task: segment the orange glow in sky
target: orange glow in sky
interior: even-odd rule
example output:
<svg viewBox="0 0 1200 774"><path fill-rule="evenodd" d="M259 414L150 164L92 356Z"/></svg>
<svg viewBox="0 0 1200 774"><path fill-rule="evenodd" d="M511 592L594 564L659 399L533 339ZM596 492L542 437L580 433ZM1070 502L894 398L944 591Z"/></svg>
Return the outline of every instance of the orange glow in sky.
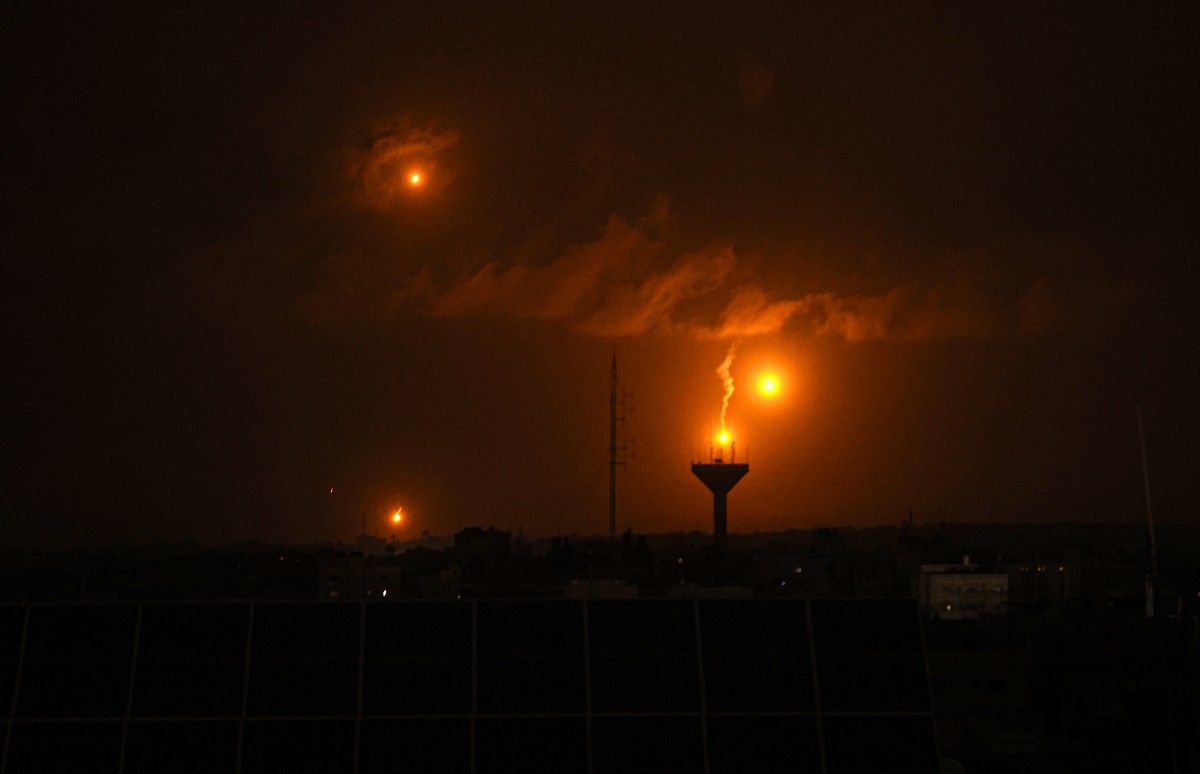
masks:
<svg viewBox="0 0 1200 774"><path fill-rule="evenodd" d="M418 172L412 172L409 177L409 181L410 185L415 186L421 185L422 179L422 175Z"/></svg>
<svg viewBox="0 0 1200 774"><path fill-rule="evenodd" d="M391 519L394 524L399 524L402 520L402 508L397 508Z"/></svg>
<svg viewBox="0 0 1200 774"><path fill-rule="evenodd" d="M761 395L769 398L777 396L780 393L781 385L779 378L772 374L767 374L759 379L759 391Z"/></svg>

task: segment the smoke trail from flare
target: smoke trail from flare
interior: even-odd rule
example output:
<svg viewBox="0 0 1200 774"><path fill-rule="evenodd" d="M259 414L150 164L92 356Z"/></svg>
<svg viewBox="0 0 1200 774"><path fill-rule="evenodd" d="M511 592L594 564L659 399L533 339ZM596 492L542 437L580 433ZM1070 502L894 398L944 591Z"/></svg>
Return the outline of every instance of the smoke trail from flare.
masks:
<svg viewBox="0 0 1200 774"><path fill-rule="evenodd" d="M734 382L731 372L731 368L735 355L736 341L730 346L724 359L715 371L724 383L724 390L720 418L720 422L722 437L726 432L725 419L730 400L734 390Z"/></svg>

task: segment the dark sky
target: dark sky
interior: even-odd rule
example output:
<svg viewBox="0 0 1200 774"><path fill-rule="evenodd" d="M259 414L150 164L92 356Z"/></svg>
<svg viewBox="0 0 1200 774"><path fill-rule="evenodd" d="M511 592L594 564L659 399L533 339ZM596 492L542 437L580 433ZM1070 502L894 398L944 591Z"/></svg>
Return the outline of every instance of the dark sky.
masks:
<svg viewBox="0 0 1200 774"><path fill-rule="evenodd" d="M752 470L730 498L731 531L897 522L912 509L920 520L1139 520L1143 506L1136 405L1143 407L1156 516L1194 520L1200 507L1200 288L1197 281L1200 10L1193 4L950 4L912 9L903 4L481 3L291 3L238 5L8 3L4 12L4 477L0 542L7 546L131 542L349 539L366 513L377 532L397 505L410 514L401 536L491 524L532 534L601 533L607 528L608 365L615 345L636 454L620 474L619 526L645 532L709 528L712 500L687 467L719 422L723 386L715 371L735 343L728 424ZM784 389L769 402L753 386L771 368Z"/></svg>

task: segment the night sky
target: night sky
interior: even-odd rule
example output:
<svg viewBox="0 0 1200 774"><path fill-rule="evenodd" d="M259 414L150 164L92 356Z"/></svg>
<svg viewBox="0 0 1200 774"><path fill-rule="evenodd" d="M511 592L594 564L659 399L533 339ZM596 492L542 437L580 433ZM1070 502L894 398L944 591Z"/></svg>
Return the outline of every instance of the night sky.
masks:
<svg viewBox="0 0 1200 774"><path fill-rule="evenodd" d="M1196 279L1200 166L1200 13L1195 4L941 4L477 3L262 3L254 10L168 3L16 3L3 11L4 109L3 221L4 467L0 542L7 547L127 543L349 540L363 525L384 535L396 506L409 515L400 538L488 524L533 536L607 531L609 368L615 346L633 454L619 476L618 529L657 532L711 528L711 498L688 468L718 427L723 387L716 370L734 344L728 425L752 471L730 496L730 531L899 523L911 509L920 521L1138 520L1144 511L1136 406L1142 405L1155 516L1194 520L1200 507L1200 285ZM755 382L771 371L780 394L765 400Z"/></svg>

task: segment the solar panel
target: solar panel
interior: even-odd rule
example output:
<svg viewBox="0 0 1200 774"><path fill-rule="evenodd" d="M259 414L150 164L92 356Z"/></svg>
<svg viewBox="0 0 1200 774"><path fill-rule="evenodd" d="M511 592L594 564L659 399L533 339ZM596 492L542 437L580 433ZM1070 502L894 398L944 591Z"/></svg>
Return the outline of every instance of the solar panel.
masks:
<svg viewBox="0 0 1200 774"><path fill-rule="evenodd" d="M584 713L586 687L582 607L579 603L548 601L499 601L477 603L477 669L478 711L484 713Z"/></svg>
<svg viewBox="0 0 1200 774"><path fill-rule="evenodd" d="M239 728L237 722L204 720L170 721L155 720L130 722L125 749L124 770L127 774L156 774L162 772L177 774L206 774L210 772L235 771L237 767Z"/></svg>
<svg viewBox="0 0 1200 774"><path fill-rule="evenodd" d="M325 774L352 774L354 766L354 720L349 718L332 720L301 720L293 719L249 721L245 724L241 771L245 774L277 774L281 772L321 772Z"/></svg>
<svg viewBox="0 0 1200 774"><path fill-rule="evenodd" d="M440 715L469 714L472 708L472 606L468 603L442 602L418 602L414 603L383 603L366 606L363 675L363 713L367 715Z"/></svg>
<svg viewBox="0 0 1200 774"><path fill-rule="evenodd" d="M6 774L44 774L48 772L71 772L75 774L111 774L119 771L122 730L122 723L118 721L73 721L27 722L18 721L13 723L12 738L7 751Z"/></svg>
<svg viewBox="0 0 1200 774"><path fill-rule="evenodd" d="M661 716L644 716L594 717L592 722L593 754L593 774L681 774L704 771L703 735L700 716Z"/></svg>
<svg viewBox="0 0 1200 774"><path fill-rule="evenodd" d="M922 714L909 716L864 715L849 716L827 715L822 719L827 774L858 774L862 772L888 772L892 774L924 774L938 770L938 756L934 741L932 715Z"/></svg>
<svg viewBox="0 0 1200 774"><path fill-rule="evenodd" d="M148 717L203 717L240 715L242 707L249 611L248 604L164 605L145 605L142 615L135 673L134 715Z"/></svg>
<svg viewBox="0 0 1200 774"><path fill-rule="evenodd" d="M398 771L410 771L431 774L456 774L470 770L471 754L471 721L466 718L409 718L405 719L365 719L361 722L359 748L359 774L393 774Z"/></svg>
<svg viewBox="0 0 1200 774"><path fill-rule="evenodd" d="M572 717L527 717L479 718L476 728L476 771L482 774L496 774L511 772L515 774L567 774L587 771L587 725L584 716Z"/></svg>
<svg viewBox="0 0 1200 774"><path fill-rule="evenodd" d="M17 717L63 718L80 717L124 717L128 701L137 609L135 605L52 605L33 607L30 612L25 652L21 671L17 710Z"/></svg>
<svg viewBox="0 0 1200 774"><path fill-rule="evenodd" d="M914 603L910 600L812 600L811 605L814 645L822 711L862 712L930 711L930 702L922 641Z"/></svg>
<svg viewBox="0 0 1200 774"><path fill-rule="evenodd" d="M707 747L711 774L754 772L758 774L778 774L798 772L813 772L821 770L821 754L815 715L739 716L710 715L707 720Z"/></svg>
<svg viewBox="0 0 1200 774"><path fill-rule="evenodd" d="M36 605L0 607L0 684L18 707L7 731L6 773L22 771L185 771L462 772L771 772L930 771L938 763L916 605L907 600L562 600Z"/></svg>
<svg viewBox="0 0 1200 774"><path fill-rule="evenodd" d="M700 623L707 708L709 712L758 712L815 711L815 699L806 605L800 600L710 600L699 602Z"/></svg>
<svg viewBox="0 0 1200 774"><path fill-rule="evenodd" d="M600 712L693 712L700 710L700 687L693 603L685 601L640 600L609 600L589 602L590 672L593 710Z"/></svg>
<svg viewBox="0 0 1200 774"><path fill-rule="evenodd" d="M15 689L26 611L24 606L0 606L0 717L6 718L11 715L13 693Z"/></svg>
<svg viewBox="0 0 1200 774"><path fill-rule="evenodd" d="M352 715L357 708L360 607L352 604L300 603L257 604L252 630L247 712L256 716Z"/></svg>

